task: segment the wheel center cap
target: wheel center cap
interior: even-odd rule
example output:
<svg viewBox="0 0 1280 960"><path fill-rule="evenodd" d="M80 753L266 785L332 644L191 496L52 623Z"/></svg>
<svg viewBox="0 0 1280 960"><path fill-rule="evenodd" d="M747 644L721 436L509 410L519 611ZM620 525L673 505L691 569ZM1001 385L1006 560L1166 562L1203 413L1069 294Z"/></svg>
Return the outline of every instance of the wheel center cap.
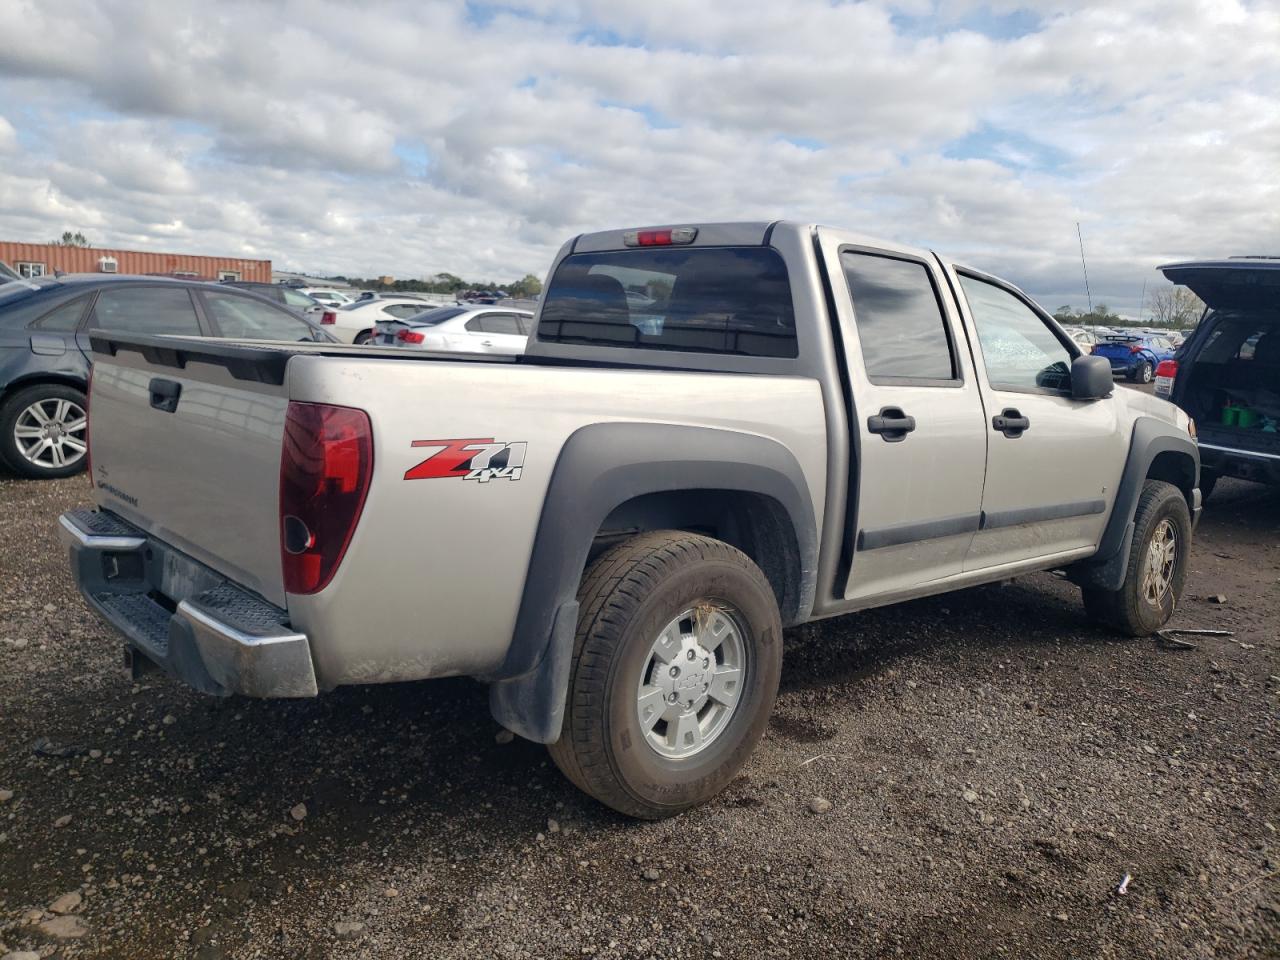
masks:
<svg viewBox="0 0 1280 960"><path fill-rule="evenodd" d="M695 641L687 641L680 654L667 666L658 671L654 681L662 690L668 703L678 703L689 709L704 697L710 687L715 661L712 654Z"/></svg>

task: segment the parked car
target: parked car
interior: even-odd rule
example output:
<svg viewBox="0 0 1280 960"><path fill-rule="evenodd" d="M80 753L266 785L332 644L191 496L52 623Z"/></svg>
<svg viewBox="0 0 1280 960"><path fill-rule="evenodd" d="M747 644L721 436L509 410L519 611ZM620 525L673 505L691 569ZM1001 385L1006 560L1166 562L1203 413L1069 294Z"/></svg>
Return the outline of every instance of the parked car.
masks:
<svg viewBox="0 0 1280 960"><path fill-rule="evenodd" d="M1117 334L1106 337L1092 348L1092 353L1109 361L1113 374L1122 375L1132 382L1151 383L1159 362L1173 357L1176 349L1167 337L1138 332Z"/></svg>
<svg viewBox="0 0 1280 960"><path fill-rule="evenodd" d="M1082 351L1087 353L1091 351L1092 347L1099 342L1099 336L1088 328L1080 326L1064 326L1063 329L1081 349Z"/></svg>
<svg viewBox="0 0 1280 960"><path fill-rule="evenodd" d="M348 343L365 344L373 337L378 323L389 320L401 320L422 314L430 309L430 305L419 298L407 296L375 295L355 302L338 310L329 328L338 339Z"/></svg>
<svg viewBox="0 0 1280 960"><path fill-rule="evenodd" d="M284 284L243 281L223 281L221 285L249 291L264 297L284 306L313 323L321 325L330 325L335 321L327 315L335 312L332 308L311 297L299 289Z"/></svg>
<svg viewBox="0 0 1280 960"><path fill-rule="evenodd" d="M1171 282L1189 287L1207 305L1207 313L1175 357L1158 365L1155 394L1169 398L1197 421L1203 465L1202 490L1206 499L1221 475L1267 483L1280 484L1280 258L1235 258L1224 260L1175 263L1159 268Z"/></svg>
<svg viewBox="0 0 1280 960"><path fill-rule="evenodd" d="M533 311L477 305L440 307L402 320L396 319L379 321L376 326L376 336L370 341L382 345L400 346L428 351L468 352L518 355L523 353L532 327Z"/></svg>
<svg viewBox="0 0 1280 960"><path fill-rule="evenodd" d="M511 357L276 345L259 348L118 334L98 340L91 406L96 509L62 515L72 570L87 603L120 632L137 670L151 662L206 693L298 698L341 686L464 675L488 681L491 712L503 727L543 744L572 782L630 816L658 819L708 799L734 780L766 726L781 672L784 626L1044 570L1060 570L1081 587L1087 612L1122 633L1146 636L1168 621L1182 593L1199 505L1197 450L1186 413L1148 394L1115 389L1107 361L1081 353L1050 316L1013 285L928 252L822 226L781 221L607 231L579 236L557 254L526 355ZM623 284L647 279L662 295L633 316ZM177 405L159 410L135 384L147 382L172 390Z"/></svg>
<svg viewBox="0 0 1280 960"><path fill-rule="evenodd" d="M125 332L237 338L332 341L313 324L257 296L202 282L94 274L41 278L0 284L0 460L16 474L33 478L66 477L85 467L86 441L85 396L91 356L89 337L96 333Z"/></svg>
<svg viewBox="0 0 1280 960"><path fill-rule="evenodd" d="M315 300L327 308L335 310L353 302L356 298L348 293L329 288L299 287L297 291Z"/></svg>

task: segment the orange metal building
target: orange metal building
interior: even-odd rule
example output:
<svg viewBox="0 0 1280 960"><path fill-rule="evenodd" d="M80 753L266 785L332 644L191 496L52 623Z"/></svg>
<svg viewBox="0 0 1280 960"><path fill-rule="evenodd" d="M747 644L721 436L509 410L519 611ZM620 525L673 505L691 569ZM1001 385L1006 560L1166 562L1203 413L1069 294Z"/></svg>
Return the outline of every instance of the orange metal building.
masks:
<svg viewBox="0 0 1280 960"><path fill-rule="evenodd" d="M55 244L34 244L0 241L0 259L23 276L53 275L57 271L68 273L110 273L176 276L205 280L232 279L259 282L272 282L271 260L264 260L131 251L91 247L78 247Z"/></svg>

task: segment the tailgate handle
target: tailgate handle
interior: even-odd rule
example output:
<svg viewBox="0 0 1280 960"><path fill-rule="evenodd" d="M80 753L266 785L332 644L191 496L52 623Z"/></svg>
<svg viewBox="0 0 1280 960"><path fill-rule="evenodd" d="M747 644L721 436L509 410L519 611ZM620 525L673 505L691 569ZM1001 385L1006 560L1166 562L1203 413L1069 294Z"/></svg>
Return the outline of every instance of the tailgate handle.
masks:
<svg viewBox="0 0 1280 960"><path fill-rule="evenodd" d="M163 378L153 378L149 385L151 407L166 412L172 413L176 411L181 392L181 383Z"/></svg>

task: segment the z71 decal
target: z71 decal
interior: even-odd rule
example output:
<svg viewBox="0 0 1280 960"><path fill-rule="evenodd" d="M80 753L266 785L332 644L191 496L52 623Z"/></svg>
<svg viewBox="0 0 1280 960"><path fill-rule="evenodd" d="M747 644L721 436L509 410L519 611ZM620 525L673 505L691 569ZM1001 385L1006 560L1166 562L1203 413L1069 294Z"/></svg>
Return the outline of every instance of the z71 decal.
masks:
<svg viewBox="0 0 1280 960"><path fill-rule="evenodd" d="M527 442L503 443L488 439L449 439L412 441L412 447L432 450L428 457L406 472L404 480L443 478L457 478L487 482L494 479L520 480Z"/></svg>

